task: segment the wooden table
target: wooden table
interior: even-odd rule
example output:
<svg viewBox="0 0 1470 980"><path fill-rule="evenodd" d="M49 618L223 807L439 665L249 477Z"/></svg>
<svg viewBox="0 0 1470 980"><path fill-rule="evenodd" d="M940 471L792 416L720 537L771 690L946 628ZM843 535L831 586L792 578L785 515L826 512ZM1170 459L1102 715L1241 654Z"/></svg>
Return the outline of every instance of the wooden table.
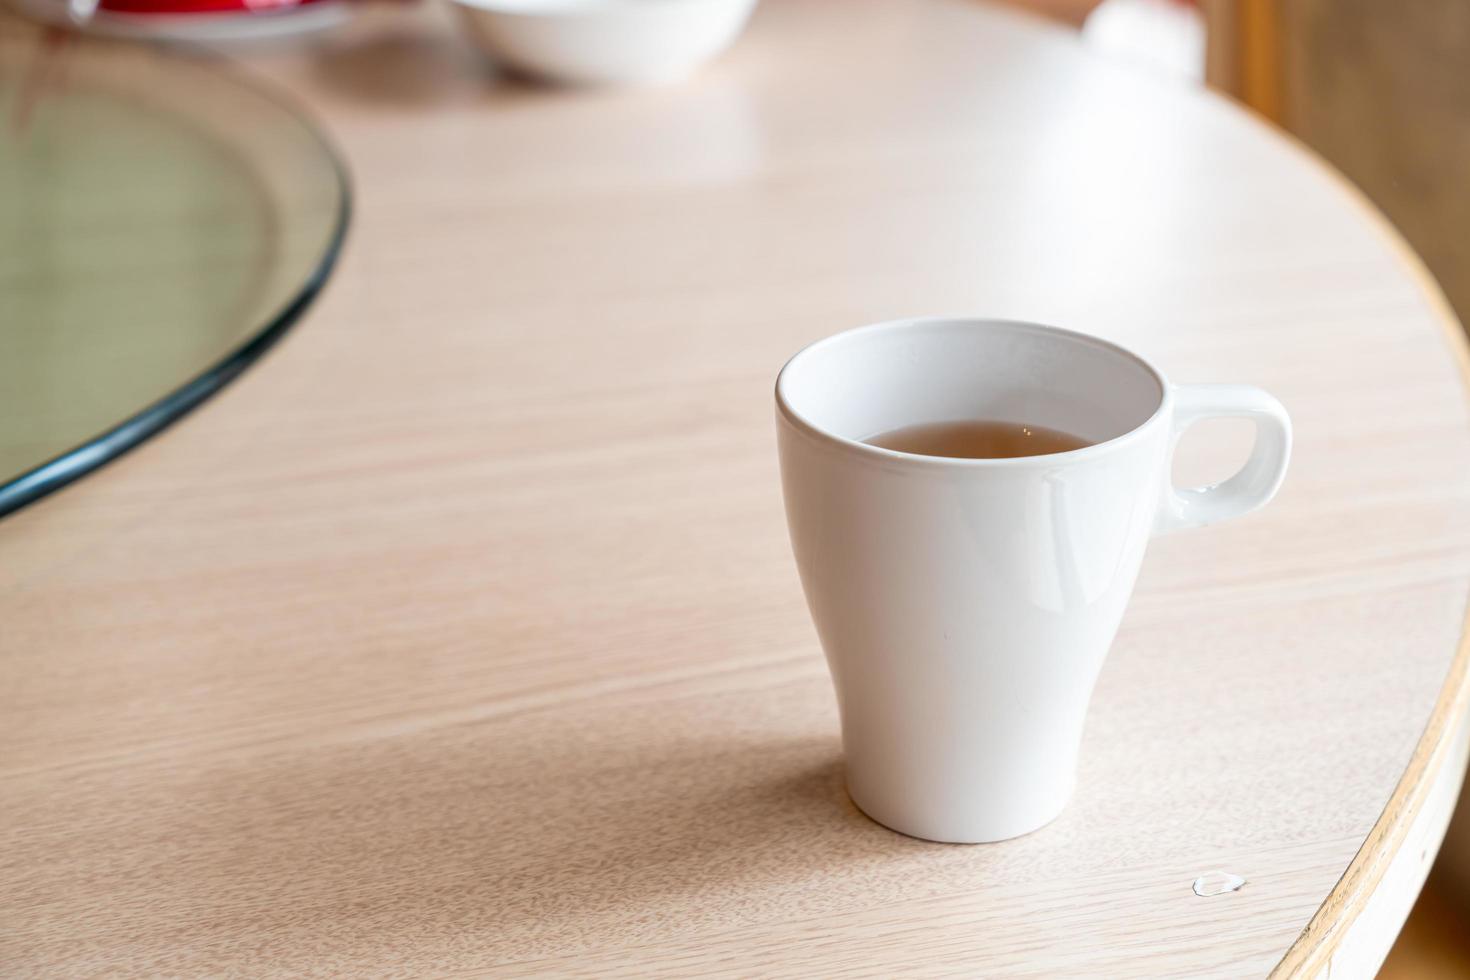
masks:
<svg viewBox="0 0 1470 980"><path fill-rule="evenodd" d="M328 295L280 350L198 414L104 471L0 524L0 958L9 974L555 974L1164 975L1371 975L1432 860L1465 763L1467 658L1460 636L1470 572L1470 446L1458 329L1418 263L1370 208L1317 161L1217 98L1090 57L1060 32L967 2L841 4L770 1L732 54L687 86L621 93L564 93L489 83L472 55L431 18L358 29L317 58L285 53L262 62L324 118L356 170L358 219ZM1300 446L1280 500L1251 520L1156 540L1092 706L1076 802L1055 825L1004 845L944 846L903 838L864 819L844 797L834 700L789 556L776 476L770 385L783 358L809 340L864 321L940 311L1038 319L1094 331L1145 351L1176 379L1261 383L1292 409ZM1243 455L1245 434L1225 425L1191 435L1180 478L1220 475ZM1190 883L1216 868L1248 879L1240 891L1197 898Z"/></svg>

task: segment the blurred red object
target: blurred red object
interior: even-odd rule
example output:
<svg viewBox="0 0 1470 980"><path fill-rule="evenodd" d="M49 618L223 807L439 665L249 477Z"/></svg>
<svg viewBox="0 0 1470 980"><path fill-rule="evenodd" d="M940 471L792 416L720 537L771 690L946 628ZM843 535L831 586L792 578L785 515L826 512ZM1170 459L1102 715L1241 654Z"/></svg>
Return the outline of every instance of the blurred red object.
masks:
<svg viewBox="0 0 1470 980"><path fill-rule="evenodd" d="M299 34L338 25L347 19L351 0L11 0L14 7L35 20L84 32L170 40L223 42Z"/></svg>
<svg viewBox="0 0 1470 980"><path fill-rule="evenodd" d="M327 0L100 0L96 9L102 11L136 14L147 14L180 15L223 12L278 13L312 4L327 2Z"/></svg>

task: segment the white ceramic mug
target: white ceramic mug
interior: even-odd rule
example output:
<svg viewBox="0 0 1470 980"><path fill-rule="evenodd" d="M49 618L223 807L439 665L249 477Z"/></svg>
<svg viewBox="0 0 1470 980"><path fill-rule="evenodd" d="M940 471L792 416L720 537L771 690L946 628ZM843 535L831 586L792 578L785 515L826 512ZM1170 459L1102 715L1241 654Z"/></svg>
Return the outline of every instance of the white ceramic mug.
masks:
<svg viewBox="0 0 1470 980"><path fill-rule="evenodd" d="M810 345L787 362L776 383L780 462L790 534L803 586L833 677L841 713L848 787L854 802L876 821L915 837L952 842L996 841L1035 830L1058 816L1072 793L1081 733L1094 683L1128 601L1150 535L1239 516L1266 504L1284 477L1291 445L1290 421L1281 403L1259 388L1236 385L1171 385L1142 358L1099 338L1039 325L993 320L919 319L882 323L845 332ZM915 424L969 419L1023 422L1072 433L1094 444L1067 453L1004 459L934 458L878 448L862 440ZM1256 423L1256 444L1243 469L1219 485L1179 491L1171 483L1171 451L1182 432L1196 420L1219 416L1247 417Z"/></svg>

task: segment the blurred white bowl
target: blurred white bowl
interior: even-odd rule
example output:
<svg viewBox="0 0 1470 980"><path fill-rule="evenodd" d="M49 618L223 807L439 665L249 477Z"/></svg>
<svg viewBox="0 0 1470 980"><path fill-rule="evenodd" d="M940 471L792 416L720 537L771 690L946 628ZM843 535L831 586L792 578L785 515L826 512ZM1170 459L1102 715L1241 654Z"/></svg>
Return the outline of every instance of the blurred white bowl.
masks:
<svg viewBox="0 0 1470 980"><path fill-rule="evenodd" d="M452 0L473 38L495 58L525 72L568 84L600 85L672 81L684 77L725 49L740 32L757 0Z"/></svg>

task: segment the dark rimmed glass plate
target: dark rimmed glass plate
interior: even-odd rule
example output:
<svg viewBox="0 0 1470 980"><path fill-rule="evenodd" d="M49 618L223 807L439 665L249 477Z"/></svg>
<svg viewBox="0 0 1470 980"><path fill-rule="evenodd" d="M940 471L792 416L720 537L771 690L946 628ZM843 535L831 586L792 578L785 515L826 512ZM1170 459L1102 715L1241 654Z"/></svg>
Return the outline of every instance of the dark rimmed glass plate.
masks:
<svg viewBox="0 0 1470 980"><path fill-rule="evenodd" d="M193 408L251 364L289 328L320 289L336 258L347 223L350 199L344 167L319 130L294 109L208 58L144 44L69 37L58 45L40 28L0 15L0 516L72 481L144 440Z"/></svg>

